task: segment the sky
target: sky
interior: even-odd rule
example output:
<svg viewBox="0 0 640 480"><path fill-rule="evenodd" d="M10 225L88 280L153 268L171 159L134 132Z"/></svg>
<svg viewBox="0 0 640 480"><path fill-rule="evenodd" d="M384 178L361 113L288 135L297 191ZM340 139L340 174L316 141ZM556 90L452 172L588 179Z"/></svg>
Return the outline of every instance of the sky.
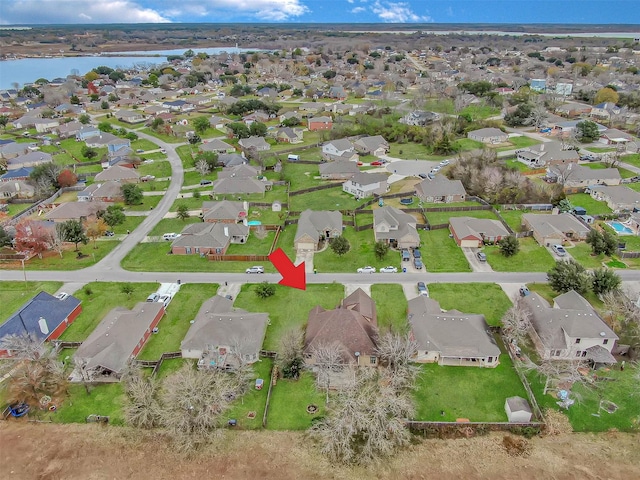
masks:
<svg viewBox="0 0 640 480"><path fill-rule="evenodd" d="M510 23L514 24L533 23L588 24L640 24L640 0L347 0L0 0L0 25L33 24L182 23L437 23Z"/></svg>

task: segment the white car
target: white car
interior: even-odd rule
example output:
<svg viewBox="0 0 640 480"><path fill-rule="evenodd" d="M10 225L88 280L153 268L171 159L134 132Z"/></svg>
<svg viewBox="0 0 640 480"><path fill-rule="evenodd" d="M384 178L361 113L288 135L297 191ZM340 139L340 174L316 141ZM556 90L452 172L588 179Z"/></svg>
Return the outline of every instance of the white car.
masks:
<svg viewBox="0 0 640 480"><path fill-rule="evenodd" d="M165 295L158 296L160 297L156 300L156 302L160 302L164 304L165 308L166 308L171 301L172 299L171 295L169 295L165 294Z"/></svg>
<svg viewBox="0 0 640 480"><path fill-rule="evenodd" d="M441 166L446 166L450 164L450 161L445 159L445 160L442 161L438 164Z"/></svg>
<svg viewBox="0 0 640 480"><path fill-rule="evenodd" d="M357 273L370 273L368 274L374 273L376 272L376 268L371 266L365 266L367 267L359 268L357 269Z"/></svg>
<svg viewBox="0 0 640 480"><path fill-rule="evenodd" d="M176 239L180 237L180 234L175 233L171 232L173 233L165 233L162 238L167 241L171 241Z"/></svg>
<svg viewBox="0 0 640 480"><path fill-rule="evenodd" d="M398 269L396 267L392 266L388 266L380 269L380 273L397 273Z"/></svg>
<svg viewBox="0 0 640 480"><path fill-rule="evenodd" d="M262 266L253 266L251 267L246 269L246 273L251 274L255 273L258 274L263 274L264 272L264 267Z"/></svg>
<svg viewBox="0 0 640 480"><path fill-rule="evenodd" d="M431 171L432 173L436 173L440 171L441 167L442 166L436 165L438 166L433 167Z"/></svg>
<svg viewBox="0 0 640 480"><path fill-rule="evenodd" d="M56 298L60 300L64 300L68 298L69 296L69 294L65 292L58 293L60 294L55 295Z"/></svg>
<svg viewBox="0 0 640 480"><path fill-rule="evenodd" d="M556 244L555 244L551 246L553 250L556 254L557 255L561 257L565 256L567 253L563 246Z"/></svg>

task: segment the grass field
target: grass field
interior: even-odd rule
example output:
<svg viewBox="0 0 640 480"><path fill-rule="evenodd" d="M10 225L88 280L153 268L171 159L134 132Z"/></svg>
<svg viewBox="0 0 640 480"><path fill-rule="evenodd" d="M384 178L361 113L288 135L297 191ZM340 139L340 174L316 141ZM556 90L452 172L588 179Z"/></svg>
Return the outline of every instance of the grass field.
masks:
<svg viewBox="0 0 640 480"><path fill-rule="evenodd" d="M198 217L190 217L185 220L183 220L176 218L165 218L158 222L154 228L150 231L149 236L160 236L166 233L174 232L179 233L188 225L193 223L197 223L201 221ZM170 244L169 242L163 241L168 247Z"/></svg>
<svg viewBox="0 0 640 480"><path fill-rule="evenodd" d="M325 394L317 390L315 386L315 380L312 373L304 371L298 380L280 379L274 388L273 386L266 428L274 430L307 430L312 424L313 418L323 416L325 409ZM308 413L306 409L310 403L319 407L319 411L313 415Z"/></svg>
<svg viewBox="0 0 640 480"><path fill-rule="evenodd" d="M0 312L0 324L6 320L24 304L40 291L44 291L51 294L55 293L62 285L62 282L37 282L33 281L23 282L14 282L2 281L0 284L0 304L2 308Z"/></svg>
<svg viewBox="0 0 640 480"><path fill-rule="evenodd" d="M112 282L92 282L73 294L82 302L82 312L60 337L61 340L74 341L84 341L109 311L118 306L132 308L137 302L144 302L149 294L155 292L159 284L151 283L133 283L134 291L129 295L121 292L122 283Z"/></svg>
<svg viewBox="0 0 640 480"><path fill-rule="evenodd" d="M401 286L397 284L375 284L371 286L371 296L375 303L377 311L378 327L380 334L384 334L388 331L399 333L406 333L408 329L407 318L407 301ZM389 275L392 280L396 278L396 274L384 274Z"/></svg>
<svg viewBox="0 0 640 480"><path fill-rule="evenodd" d="M141 176L148 175L153 175L157 178L163 178L171 176L171 166L170 162L166 161L158 160L154 160L154 163L142 164L137 168L138 172Z"/></svg>
<svg viewBox="0 0 640 480"><path fill-rule="evenodd" d="M585 268L589 269L602 267L602 263L611 260L603 254L593 256L591 246L584 242L577 242L573 247L567 248L567 252L577 261L582 264Z"/></svg>
<svg viewBox="0 0 640 480"><path fill-rule="evenodd" d="M454 217L468 217L490 219L497 220L497 218L491 210L469 210L471 211L431 212L425 212L427 219L431 225L447 224L449 222L449 218Z"/></svg>
<svg viewBox="0 0 640 480"><path fill-rule="evenodd" d="M92 414L109 416L109 423L113 425L124 425L124 420L122 407L125 401L124 387L122 383L114 383L110 384L104 384L91 387L89 395L84 386L80 384L71 384L68 388L69 395L58 408L55 414L48 415L48 418L57 423L85 423L85 419Z"/></svg>
<svg viewBox="0 0 640 480"><path fill-rule="evenodd" d="M291 191L295 191L304 189L326 183L319 179L319 170L317 165L290 163L284 163L283 176L284 180L290 182L291 187Z"/></svg>
<svg viewBox="0 0 640 480"><path fill-rule="evenodd" d="M311 207L315 210L352 210L359 206L364 201L356 201L354 197L342 191L341 185L335 188L311 192L290 197L290 210L295 211L302 211Z"/></svg>
<svg viewBox="0 0 640 480"><path fill-rule="evenodd" d="M87 257L78 258L73 245L69 245L69 249L63 252L63 258L55 251L46 252L41 259L36 256L24 263L27 270L75 270L88 267L98 262L120 243L118 241L108 240L101 240L96 243L96 249L91 241L86 245L79 244L79 250Z"/></svg>
<svg viewBox="0 0 640 480"><path fill-rule="evenodd" d="M501 320L504 314L511 306L511 302L502 289L497 284L489 283L471 283L463 284L429 283L430 296L439 302L441 307L446 310L456 309L464 313L468 313L483 314L488 324L496 326L501 325Z"/></svg>
<svg viewBox="0 0 640 480"><path fill-rule="evenodd" d="M454 239L450 238L448 228L428 231L419 231L424 268L429 272L469 272L471 269L465 256L461 249L456 243Z"/></svg>
<svg viewBox="0 0 640 480"><path fill-rule="evenodd" d="M265 350L279 350L279 341L285 332L292 328L303 328L306 324L309 312L313 308L318 305L328 309L336 307L344 297L344 287L340 284L315 284L307 285L306 291L275 285L276 291L275 295L265 299L261 299L255 295L254 290L255 284L245 284L233 305L251 312L268 312L270 320L263 346ZM260 277L255 280L260 282Z"/></svg>
<svg viewBox="0 0 640 480"><path fill-rule="evenodd" d="M523 148L535 145L540 143L540 141L526 136L515 136L509 138L509 143L512 145L497 148L497 151L505 151Z"/></svg>
<svg viewBox="0 0 640 480"><path fill-rule="evenodd" d="M141 132L152 136L158 138L158 139L167 143L186 143L186 139L184 138L172 136L161 134L156 132L150 128L142 128Z"/></svg>
<svg viewBox="0 0 640 480"><path fill-rule="evenodd" d="M158 324L158 333L151 336L137 358L147 360L157 360L165 352L174 352L180 350L180 345L191 325L189 321L194 319L203 302L217 294L218 284L212 283L210 284L186 284L181 286L180 291L176 294L167 308L166 313Z"/></svg>
<svg viewBox="0 0 640 480"><path fill-rule="evenodd" d="M505 398L516 395L526 398L526 393L507 354L500 354L500 364L495 368L489 368L442 366L435 364L422 364L417 387L414 393L414 397L417 408L415 419L427 421L455 421L459 418L465 418L471 421L506 422L507 418L504 408Z"/></svg>
<svg viewBox="0 0 640 480"><path fill-rule="evenodd" d="M144 196L141 204L133 205L124 205L125 211L145 211L150 210L156 207L164 197L160 195L155 196Z"/></svg>
<svg viewBox="0 0 640 480"><path fill-rule="evenodd" d="M505 162L506 166L512 169L513 169L517 170L521 172L525 172L531 170L530 168L521 162L516 160L517 159L506 159Z"/></svg>
<svg viewBox="0 0 640 480"><path fill-rule="evenodd" d="M640 168L640 153L635 153L637 154L626 155L621 158L621 162L629 164L634 166Z"/></svg>
<svg viewBox="0 0 640 480"><path fill-rule="evenodd" d="M570 202L573 207L580 206L586 209L588 215L605 214L613 212L606 204L605 202L598 201L592 198L590 195L582 193L567 195L567 198Z"/></svg>
<svg viewBox="0 0 640 480"><path fill-rule="evenodd" d="M268 358L262 358L252 366L253 372L250 390L244 395L233 403L230 410L225 413L225 418L237 420L237 429L261 429L263 416L266 403L272 365L272 359ZM255 379L260 378L264 380L264 387L260 390L255 389ZM251 418L248 417L249 412L255 412L255 417Z"/></svg>
<svg viewBox="0 0 640 480"><path fill-rule="evenodd" d="M499 212L503 219L504 219L514 232L519 232L521 229L521 218L524 213L532 213L528 210L503 210Z"/></svg>
<svg viewBox="0 0 640 480"><path fill-rule="evenodd" d="M553 258L547 249L537 244L533 237L519 238L520 247L519 252L515 255L511 257L506 257L502 255L498 246L485 246L484 251L487 256L487 260L491 266L495 271L511 272L545 272L551 269L555 264Z"/></svg>

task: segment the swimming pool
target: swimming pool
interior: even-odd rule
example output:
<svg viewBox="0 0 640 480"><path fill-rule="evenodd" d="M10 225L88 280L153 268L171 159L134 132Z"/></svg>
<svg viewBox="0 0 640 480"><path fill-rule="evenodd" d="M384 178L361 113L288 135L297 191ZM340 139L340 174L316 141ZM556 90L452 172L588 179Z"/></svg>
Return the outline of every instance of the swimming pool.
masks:
<svg viewBox="0 0 640 480"><path fill-rule="evenodd" d="M255 220L251 220L253 221L248 221L247 224L249 226L254 226L261 225L261 221Z"/></svg>
<svg viewBox="0 0 640 480"><path fill-rule="evenodd" d="M634 232L630 228L619 222L613 221L609 222L606 223L613 228L618 234L623 235L632 235Z"/></svg>

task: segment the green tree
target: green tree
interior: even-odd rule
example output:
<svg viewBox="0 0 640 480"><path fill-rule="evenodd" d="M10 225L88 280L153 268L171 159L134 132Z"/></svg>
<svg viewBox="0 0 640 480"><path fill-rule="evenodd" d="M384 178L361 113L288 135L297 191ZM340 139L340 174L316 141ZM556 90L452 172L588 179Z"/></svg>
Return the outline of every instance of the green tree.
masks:
<svg viewBox="0 0 640 480"><path fill-rule="evenodd" d="M585 240L587 244L591 245L592 253L595 255L599 255L603 253L605 249L605 246L603 234L597 229L594 228L589 231Z"/></svg>
<svg viewBox="0 0 640 480"><path fill-rule="evenodd" d="M98 154L97 150L93 148L86 145L83 145L81 149L81 154L86 158L90 160L91 159L95 158Z"/></svg>
<svg viewBox="0 0 640 480"><path fill-rule="evenodd" d="M80 104L80 100L77 95L72 95L70 98L70 103L75 105L79 105Z"/></svg>
<svg viewBox="0 0 640 480"><path fill-rule="evenodd" d="M389 245L385 242L381 240L377 241L374 247L374 251L375 255L378 260L383 260L387 254L389 249Z"/></svg>
<svg viewBox="0 0 640 480"><path fill-rule="evenodd" d="M194 119L193 119L192 123L196 132L200 134L204 133L206 130L210 128L210 124L208 118L204 116L201 116Z"/></svg>
<svg viewBox="0 0 640 480"><path fill-rule="evenodd" d="M499 241L498 240L498 245L500 249L501 254L506 257L511 257L518 253L520 245L518 240L515 235L511 235L504 237Z"/></svg>
<svg viewBox="0 0 640 480"><path fill-rule="evenodd" d="M577 123L576 128L578 138L581 142L585 143L589 143L597 140L600 136L597 124L589 120L585 120Z"/></svg>
<svg viewBox="0 0 640 480"><path fill-rule="evenodd" d="M156 130L161 126L164 124L164 120L162 118L156 117L151 123L151 129L155 131Z"/></svg>
<svg viewBox="0 0 640 480"><path fill-rule="evenodd" d="M194 134L190 136L189 136L188 140L191 145L195 145L201 142L201 138L198 134Z"/></svg>
<svg viewBox="0 0 640 480"><path fill-rule="evenodd" d="M177 216L180 220L184 221L189 218L190 214L189 213L188 205L182 203L177 206Z"/></svg>
<svg viewBox="0 0 640 480"><path fill-rule="evenodd" d="M574 208L568 199L564 198L559 201L557 205L558 209L559 209L560 213L565 213L569 212Z"/></svg>
<svg viewBox="0 0 640 480"><path fill-rule="evenodd" d="M265 281L257 285L254 289L255 294L260 298L264 299L275 295L275 286Z"/></svg>
<svg viewBox="0 0 640 480"><path fill-rule="evenodd" d="M618 289L621 283L621 278L613 270L606 268L597 268L592 271L592 290L597 295L601 295L614 290Z"/></svg>
<svg viewBox="0 0 640 480"><path fill-rule="evenodd" d="M113 130L113 125L110 123L106 121L105 121L98 123L98 129L103 132L112 132Z"/></svg>
<svg viewBox="0 0 640 480"><path fill-rule="evenodd" d="M122 191L124 199L125 204L130 205L136 205L141 204L143 200L143 196L142 191L137 185L133 184L124 184L122 187Z"/></svg>
<svg viewBox="0 0 640 480"><path fill-rule="evenodd" d="M194 160L194 165L197 165L199 161L204 160L207 164L209 168L209 171L213 171L218 164L218 155L214 152L202 152L197 155Z"/></svg>
<svg viewBox="0 0 640 480"><path fill-rule="evenodd" d="M0 247L8 246L11 245L11 238L2 225L0 225Z"/></svg>
<svg viewBox="0 0 640 480"><path fill-rule="evenodd" d="M81 243L85 244L88 242L88 238L85 232L83 224L78 220L71 219L55 226L61 238L66 242L75 243L75 251L78 251L78 244Z"/></svg>
<svg viewBox="0 0 640 480"><path fill-rule="evenodd" d="M583 294L588 291L591 282L589 275L582 265L572 259L568 261L560 260L556 261L556 265L547 273L549 283L553 290L559 293L565 293L571 290L575 290L578 294Z"/></svg>
<svg viewBox="0 0 640 480"><path fill-rule="evenodd" d="M256 121L252 123L251 124L249 128L250 134L253 136L258 136L263 137L266 135L267 131L267 127L265 124Z"/></svg>
<svg viewBox="0 0 640 480"><path fill-rule="evenodd" d="M87 114L82 114L78 117L78 121L82 124L85 125L89 124L90 120L90 116Z"/></svg>
<svg viewBox="0 0 640 480"><path fill-rule="evenodd" d="M104 110L108 110L109 108L109 103L105 100L104 99L101 103L101 109Z"/></svg>
<svg viewBox="0 0 640 480"><path fill-rule="evenodd" d="M134 288L132 284L130 283L125 283L120 286L120 291L130 297L133 292L134 292Z"/></svg>
<svg viewBox="0 0 640 480"><path fill-rule="evenodd" d="M6 132L7 123L8 125L9 118L7 115L0 115L0 125Z"/></svg>
<svg viewBox="0 0 640 480"><path fill-rule="evenodd" d="M234 136L240 139L244 138L248 138L250 135L250 131L246 124L239 122L235 122L227 125L227 127L233 132Z"/></svg>
<svg viewBox="0 0 640 480"><path fill-rule="evenodd" d="M108 226L112 227L112 228L125 222L126 218L123 207L119 205L110 205L102 215L102 218Z"/></svg>
<svg viewBox="0 0 640 480"><path fill-rule="evenodd" d="M594 101L596 105L601 103L608 102L612 103L617 104L619 100L619 94L613 89L609 87L606 87L599 89L595 96Z"/></svg>
<svg viewBox="0 0 640 480"><path fill-rule="evenodd" d="M350 249L350 244L348 240L343 236L338 236L330 240L330 247L336 255L341 256L347 253Z"/></svg>
<svg viewBox="0 0 640 480"><path fill-rule="evenodd" d="M604 249L604 253L609 256L612 256L616 254L618 249L618 237L614 234L608 230L604 230L603 235Z"/></svg>

